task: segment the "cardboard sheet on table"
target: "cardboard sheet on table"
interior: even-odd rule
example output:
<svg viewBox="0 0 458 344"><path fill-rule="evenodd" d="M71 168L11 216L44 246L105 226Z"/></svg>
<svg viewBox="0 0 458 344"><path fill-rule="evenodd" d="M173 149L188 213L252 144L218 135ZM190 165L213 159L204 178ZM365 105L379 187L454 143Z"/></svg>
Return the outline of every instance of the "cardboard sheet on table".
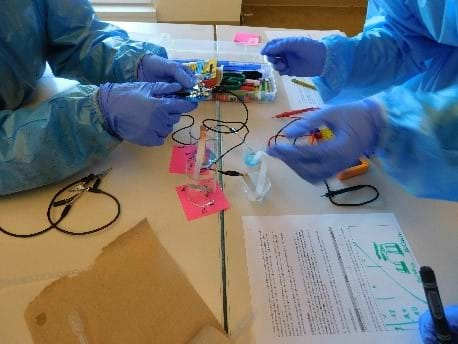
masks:
<svg viewBox="0 0 458 344"><path fill-rule="evenodd" d="M219 323L213 314L194 289L180 269L154 235L148 223L144 220L136 226L105 247L90 269L72 277L65 277L56 281L43 290L28 307L24 314L35 344L43 344L64 343L68 344L95 343L140 343L185 343L192 339L204 326L209 325L221 330Z"/></svg>
<svg viewBox="0 0 458 344"><path fill-rule="evenodd" d="M204 207L200 207L195 205L189 201L186 192L186 185L176 187L176 190L186 216L189 221L213 214L218 212L229 208L229 203L220 187L217 187L215 192L214 192L207 197L214 199L214 201L212 205Z"/></svg>
<svg viewBox="0 0 458 344"><path fill-rule="evenodd" d="M186 166L188 165L190 159L194 157L196 150L196 145L185 145L187 146L179 145L174 145L172 152L172 157L170 163L169 169L169 173L185 174L186 170Z"/></svg>
<svg viewBox="0 0 458 344"><path fill-rule="evenodd" d="M249 45L256 45L260 43L260 35L246 32L237 32L234 37L234 42Z"/></svg>

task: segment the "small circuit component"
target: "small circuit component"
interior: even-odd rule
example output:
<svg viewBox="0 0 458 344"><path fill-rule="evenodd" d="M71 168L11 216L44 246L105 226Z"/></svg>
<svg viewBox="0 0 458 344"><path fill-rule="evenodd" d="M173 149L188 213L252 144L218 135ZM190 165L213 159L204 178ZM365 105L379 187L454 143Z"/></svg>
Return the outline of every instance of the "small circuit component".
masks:
<svg viewBox="0 0 458 344"><path fill-rule="evenodd" d="M172 97L176 97L183 98L190 101L197 102L203 101L211 98L212 96L212 89L206 87L204 83L200 80L193 88L176 92L172 95Z"/></svg>

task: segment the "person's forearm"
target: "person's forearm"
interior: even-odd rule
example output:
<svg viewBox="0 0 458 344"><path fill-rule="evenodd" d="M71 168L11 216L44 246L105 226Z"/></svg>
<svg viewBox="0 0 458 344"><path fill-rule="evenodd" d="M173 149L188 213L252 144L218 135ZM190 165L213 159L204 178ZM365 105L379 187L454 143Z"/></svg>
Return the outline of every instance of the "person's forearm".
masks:
<svg viewBox="0 0 458 344"><path fill-rule="evenodd" d="M24 109L0 111L0 195L8 194L34 188L61 180L104 158L120 142L105 130L105 124L95 97L98 88L94 86L83 86L79 85L63 93L57 95L33 109Z"/></svg>
<svg viewBox="0 0 458 344"><path fill-rule="evenodd" d="M382 105L386 114L387 126L381 140L377 154L380 158L387 172L405 187L411 193L421 197L435 198L458 201L458 135L456 135L458 128L458 86L454 86L436 93L415 93L403 87L398 87L389 92L381 94L375 97Z"/></svg>
<svg viewBox="0 0 458 344"><path fill-rule="evenodd" d="M152 54L167 57L165 49L151 43L131 41L127 33L116 26L100 21L95 14L92 7L87 0L47 0L48 6L47 26L48 34L48 52L47 59L55 75L77 80L82 83L99 85L105 82L126 82L137 81L137 73L138 63L145 54Z"/></svg>
<svg viewBox="0 0 458 344"><path fill-rule="evenodd" d="M410 48L399 36L383 26L374 28L355 37L350 38L337 36L328 37L323 40L327 48L327 55L322 75L314 80L324 100L327 101L335 97L348 101L363 98L404 82L421 71L424 67L422 62L414 60L410 54Z"/></svg>

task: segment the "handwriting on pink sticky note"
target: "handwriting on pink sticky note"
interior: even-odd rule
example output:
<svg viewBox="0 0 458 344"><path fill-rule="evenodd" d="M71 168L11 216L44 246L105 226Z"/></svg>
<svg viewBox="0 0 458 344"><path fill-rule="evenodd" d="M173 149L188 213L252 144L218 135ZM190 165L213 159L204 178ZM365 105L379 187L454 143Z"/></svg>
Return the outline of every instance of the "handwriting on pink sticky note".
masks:
<svg viewBox="0 0 458 344"><path fill-rule="evenodd" d="M180 146L174 145L172 152L172 157L170 163L169 169L169 173L186 174L186 168L189 164L189 161L193 159L195 155L196 151L196 145L178 145Z"/></svg>
<svg viewBox="0 0 458 344"><path fill-rule="evenodd" d="M230 205L223 192L221 188L217 186L216 190L206 196L208 200L208 205L204 206L199 206L191 202L191 201L187 193L187 185L184 185L176 187L176 191L181 202L184 211L186 216L189 221L196 219L228 209Z"/></svg>
<svg viewBox="0 0 458 344"><path fill-rule="evenodd" d="M240 43L248 45L255 45L259 44L260 40L260 36L256 34L245 32L237 32L234 37L234 42Z"/></svg>

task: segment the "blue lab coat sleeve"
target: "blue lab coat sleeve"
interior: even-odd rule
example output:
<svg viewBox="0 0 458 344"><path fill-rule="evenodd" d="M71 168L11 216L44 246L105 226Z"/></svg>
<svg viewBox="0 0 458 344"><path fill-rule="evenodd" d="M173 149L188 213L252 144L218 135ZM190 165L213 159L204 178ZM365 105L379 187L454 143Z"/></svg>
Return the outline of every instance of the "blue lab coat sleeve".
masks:
<svg viewBox="0 0 458 344"><path fill-rule="evenodd" d="M387 124L382 136L379 148L377 153L386 171L407 189L411 193L417 196L429 198L436 198L458 202L458 86L452 86L441 91L428 93L414 92L403 86L399 86L376 96L385 109Z"/></svg>
<svg viewBox="0 0 458 344"><path fill-rule="evenodd" d="M94 13L93 9L88 0L47 0L47 24L48 50L47 59L55 75L80 81L81 83L98 85L105 82L128 82L137 80L137 66L142 57L146 54L152 54L167 57L165 49L151 43L131 41L126 32L110 24L100 21Z"/></svg>
<svg viewBox="0 0 458 344"><path fill-rule="evenodd" d="M98 87L94 86L78 85L68 91L58 94L35 108L23 108L15 110L0 110L0 195L8 194L45 185L67 177L85 168L106 157L119 141L107 132L103 116L100 112L96 99Z"/></svg>
<svg viewBox="0 0 458 344"><path fill-rule="evenodd" d="M382 11L383 15L377 16L368 21L363 32L354 37L331 36L323 39L328 51L322 76L313 79L325 101L346 101L358 99L374 94L395 85L399 85L430 68L430 61L437 57L449 54L449 48L458 46L458 7L455 0L430 1L418 0L373 0ZM456 70L447 72L456 74Z"/></svg>

